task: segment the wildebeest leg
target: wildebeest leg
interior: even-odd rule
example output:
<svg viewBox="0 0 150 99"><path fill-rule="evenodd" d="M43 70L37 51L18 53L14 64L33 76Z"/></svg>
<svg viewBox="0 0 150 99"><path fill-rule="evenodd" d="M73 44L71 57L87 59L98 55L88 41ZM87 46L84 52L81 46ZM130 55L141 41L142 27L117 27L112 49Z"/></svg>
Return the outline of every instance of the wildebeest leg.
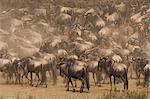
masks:
<svg viewBox="0 0 150 99"><path fill-rule="evenodd" d="M111 75L109 76L111 88L110 91L112 91L112 82Z"/></svg>
<svg viewBox="0 0 150 99"><path fill-rule="evenodd" d="M74 78L75 86L76 87L77 87L77 83L75 79Z"/></svg>
<svg viewBox="0 0 150 99"><path fill-rule="evenodd" d="M68 83L66 81L67 77L65 75L63 78L63 84Z"/></svg>
<svg viewBox="0 0 150 99"><path fill-rule="evenodd" d="M105 84L106 83L106 79L107 79L105 74L101 76L104 76L102 77L103 81L102 83Z"/></svg>
<svg viewBox="0 0 150 99"><path fill-rule="evenodd" d="M9 83L10 85L12 75L11 74L10 72L9 74Z"/></svg>
<svg viewBox="0 0 150 99"><path fill-rule="evenodd" d="M123 77L120 77L124 84L124 90L128 90L128 78L126 73Z"/></svg>
<svg viewBox="0 0 150 99"><path fill-rule="evenodd" d="M145 87L146 86L147 78L144 74L144 78L143 87Z"/></svg>
<svg viewBox="0 0 150 99"><path fill-rule="evenodd" d="M125 80L124 81L126 88L126 92L128 89L128 77L127 70L124 76Z"/></svg>
<svg viewBox="0 0 150 99"><path fill-rule="evenodd" d="M124 84L124 91L125 89L125 78L121 76L122 77L120 77Z"/></svg>
<svg viewBox="0 0 150 99"><path fill-rule="evenodd" d="M55 66L53 66L51 70L52 72L53 80L53 84L54 86L57 82L57 70Z"/></svg>
<svg viewBox="0 0 150 99"><path fill-rule="evenodd" d="M41 74L41 84L45 85L43 84L45 84L46 89L47 87L47 82L46 71L42 71L40 72Z"/></svg>
<svg viewBox="0 0 150 99"><path fill-rule="evenodd" d="M18 79L18 84L20 84L21 80L21 74L17 75L19 76Z"/></svg>
<svg viewBox="0 0 150 99"><path fill-rule="evenodd" d="M22 74L18 73L16 75L16 84L20 84L21 82L21 75ZM13 75L12 73L12 77L13 79Z"/></svg>
<svg viewBox="0 0 150 99"><path fill-rule="evenodd" d="M126 90L128 90L128 78L126 73L125 80Z"/></svg>
<svg viewBox="0 0 150 99"><path fill-rule="evenodd" d="M93 72L92 75L93 73L93 78L95 86L96 86L95 76Z"/></svg>
<svg viewBox="0 0 150 99"><path fill-rule="evenodd" d="M21 74L21 84L23 87L23 81L25 74L25 72L22 76Z"/></svg>
<svg viewBox="0 0 150 99"><path fill-rule="evenodd" d="M116 92L116 77L114 75L114 86Z"/></svg>
<svg viewBox="0 0 150 99"><path fill-rule="evenodd" d="M10 83L9 82L9 73L6 73L6 84Z"/></svg>
<svg viewBox="0 0 150 99"><path fill-rule="evenodd" d="M84 79L80 79L82 80L81 88L80 89L80 93L84 92L83 91L84 86L85 82L84 84Z"/></svg>
<svg viewBox="0 0 150 99"><path fill-rule="evenodd" d="M139 73L139 86L140 84L140 74L142 73Z"/></svg>
<svg viewBox="0 0 150 99"><path fill-rule="evenodd" d="M39 72L37 72L35 73L38 79L36 86L36 88L39 84L40 78L39 76ZM42 80L40 83L41 84L42 84Z"/></svg>
<svg viewBox="0 0 150 99"><path fill-rule="evenodd" d="M63 78L63 84L67 84L64 86L67 87L68 78L65 76Z"/></svg>
<svg viewBox="0 0 150 99"><path fill-rule="evenodd" d="M19 73L15 73L15 84L17 84L18 78L19 80L18 74Z"/></svg>
<svg viewBox="0 0 150 99"><path fill-rule="evenodd" d="M103 79L103 84L109 84L109 80L107 79L109 79L107 75L105 73Z"/></svg>
<svg viewBox="0 0 150 99"><path fill-rule="evenodd" d="M126 78L124 80L124 90L127 91L128 89L128 82Z"/></svg>
<svg viewBox="0 0 150 99"><path fill-rule="evenodd" d="M32 72L30 72L30 76L31 80L30 81L30 85L33 86L32 82L33 82Z"/></svg>
<svg viewBox="0 0 150 99"><path fill-rule="evenodd" d="M130 66L129 69L130 75L130 79L133 79L133 67Z"/></svg>
<svg viewBox="0 0 150 99"><path fill-rule="evenodd" d="M75 92L75 87L74 89L73 83L71 79L69 79L73 88L73 92Z"/></svg>
<svg viewBox="0 0 150 99"><path fill-rule="evenodd" d="M47 80L46 71L44 72L45 82L45 86L47 89L48 84Z"/></svg>
<svg viewBox="0 0 150 99"><path fill-rule="evenodd" d="M29 80L27 76L29 74L25 72L23 72L23 74L21 76L21 84L23 87L24 80L24 76Z"/></svg>
<svg viewBox="0 0 150 99"><path fill-rule="evenodd" d="M31 82L31 77L29 80L28 74L31 72L25 72L24 76L25 76L28 81L29 85Z"/></svg>
<svg viewBox="0 0 150 99"><path fill-rule="evenodd" d="M136 86L140 85L140 73L137 73L137 77L138 81L136 85L138 85Z"/></svg>
<svg viewBox="0 0 150 99"><path fill-rule="evenodd" d="M10 77L9 73L7 73L6 80L6 84L9 84L9 75Z"/></svg>
<svg viewBox="0 0 150 99"><path fill-rule="evenodd" d="M69 86L70 80L69 79L71 78L68 78L67 83L67 90L65 91L69 91Z"/></svg>
<svg viewBox="0 0 150 99"><path fill-rule="evenodd" d="M50 77L50 81L51 83L52 74L51 76L51 71L48 71Z"/></svg>
<svg viewBox="0 0 150 99"><path fill-rule="evenodd" d="M8 80L10 85L12 78L12 75L13 77L12 73L9 73L8 79L10 80Z"/></svg>
<svg viewBox="0 0 150 99"><path fill-rule="evenodd" d="M150 72L148 71L147 70L144 74L144 80L143 85L144 87L148 87L149 78L150 76Z"/></svg>
<svg viewBox="0 0 150 99"><path fill-rule="evenodd" d="M97 83L100 88L101 85L100 81L102 78L100 72L97 72L96 75L96 85Z"/></svg>
<svg viewBox="0 0 150 99"><path fill-rule="evenodd" d="M12 73L11 78L11 82L13 85L14 81L14 73Z"/></svg>

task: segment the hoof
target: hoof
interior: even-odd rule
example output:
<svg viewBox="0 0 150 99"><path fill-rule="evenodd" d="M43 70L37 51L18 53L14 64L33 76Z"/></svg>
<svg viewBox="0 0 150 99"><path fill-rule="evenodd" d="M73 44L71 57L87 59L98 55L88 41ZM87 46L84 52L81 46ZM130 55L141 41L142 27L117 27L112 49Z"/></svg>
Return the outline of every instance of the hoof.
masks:
<svg viewBox="0 0 150 99"><path fill-rule="evenodd" d="M111 87L110 92L112 92L112 88Z"/></svg>
<svg viewBox="0 0 150 99"><path fill-rule="evenodd" d="M137 81L136 86L139 86L141 84L138 82Z"/></svg>
<svg viewBox="0 0 150 99"><path fill-rule="evenodd" d="M127 89L123 89L122 92L127 93L129 91Z"/></svg>
<svg viewBox="0 0 150 99"><path fill-rule="evenodd" d="M82 91L84 90L80 90L80 93L84 92Z"/></svg>
<svg viewBox="0 0 150 99"><path fill-rule="evenodd" d="M46 84L45 88L49 87L47 86Z"/></svg>
<svg viewBox="0 0 150 99"><path fill-rule="evenodd" d="M68 91L69 91L69 89L65 90Z"/></svg>
<svg viewBox="0 0 150 99"><path fill-rule="evenodd" d="M65 89L67 86L68 85L65 85Z"/></svg>
<svg viewBox="0 0 150 99"><path fill-rule="evenodd" d="M29 85L33 87L33 84L31 84Z"/></svg>
<svg viewBox="0 0 150 99"><path fill-rule="evenodd" d="M75 92L75 89L73 89L73 92Z"/></svg>
<svg viewBox="0 0 150 99"><path fill-rule="evenodd" d="M96 86L101 87L100 83L99 85Z"/></svg>

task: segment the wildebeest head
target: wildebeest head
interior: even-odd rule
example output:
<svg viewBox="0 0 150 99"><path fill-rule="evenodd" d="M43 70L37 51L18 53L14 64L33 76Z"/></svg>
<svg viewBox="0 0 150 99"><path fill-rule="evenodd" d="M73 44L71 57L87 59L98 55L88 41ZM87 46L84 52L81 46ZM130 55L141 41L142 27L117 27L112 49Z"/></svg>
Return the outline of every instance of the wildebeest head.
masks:
<svg viewBox="0 0 150 99"><path fill-rule="evenodd" d="M66 63L67 61L66 57L59 57L57 61L57 65L56 63L57 67L59 67L61 65Z"/></svg>
<svg viewBox="0 0 150 99"><path fill-rule="evenodd" d="M68 59L67 62L67 66L74 66L72 65L76 62L75 61L74 59Z"/></svg>
<svg viewBox="0 0 150 99"><path fill-rule="evenodd" d="M29 66L30 62L32 58L30 57L24 57L26 58L22 58L18 64L19 66L23 68L24 67Z"/></svg>
<svg viewBox="0 0 150 99"><path fill-rule="evenodd" d="M132 58L133 68L136 70L143 70L143 69L146 65L147 63L148 65L148 60L145 59L140 57L136 57L138 58Z"/></svg>
<svg viewBox="0 0 150 99"><path fill-rule="evenodd" d="M105 57L103 57L99 60L98 65L98 69L100 70L110 68L110 67L112 63L113 62L109 59Z"/></svg>

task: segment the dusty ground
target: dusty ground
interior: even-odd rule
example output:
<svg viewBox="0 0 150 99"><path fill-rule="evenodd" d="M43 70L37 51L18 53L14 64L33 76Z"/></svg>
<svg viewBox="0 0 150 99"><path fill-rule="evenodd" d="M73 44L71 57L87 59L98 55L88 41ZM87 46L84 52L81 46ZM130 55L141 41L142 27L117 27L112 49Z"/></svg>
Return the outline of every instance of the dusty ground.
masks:
<svg viewBox="0 0 150 99"><path fill-rule="evenodd" d="M48 84L48 88L44 88L43 86L39 86L38 88L34 87L30 87L29 85L23 85L25 86L10 84L12 85L5 84L5 82L1 76L0 87L0 96L3 96L4 98L5 99L13 99L17 97L21 98L22 99L30 99L34 97L37 99L76 99L78 97L80 99L80 98L84 99L88 99L95 98L95 99L103 96L110 92L110 85L108 84L102 84L102 86L100 87L94 86L93 80L91 77L90 80L91 88L89 93L86 92L81 94L82 93L76 92L74 93L70 91L71 92L65 92L66 88L65 88L61 77L57 78L59 79L57 84L58 85L54 86L50 83ZM143 90L150 93L150 88L136 87L136 81L134 80L129 80L129 91L137 90L139 91L143 91ZM122 92L123 84L124 83L119 83L121 84L117 84L117 91L114 93L119 94L124 94L123 90ZM78 88L75 90L79 90L80 84L80 82L78 82ZM71 90L73 89L71 88L70 88Z"/></svg>

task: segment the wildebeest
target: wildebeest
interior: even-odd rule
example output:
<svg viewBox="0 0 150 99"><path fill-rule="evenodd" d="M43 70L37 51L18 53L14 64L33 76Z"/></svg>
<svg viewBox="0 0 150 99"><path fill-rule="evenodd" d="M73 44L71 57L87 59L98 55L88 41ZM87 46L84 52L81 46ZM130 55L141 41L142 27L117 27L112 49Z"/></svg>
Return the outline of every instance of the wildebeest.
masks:
<svg viewBox="0 0 150 99"><path fill-rule="evenodd" d="M85 63L87 63L88 71L92 73L94 82L95 85L99 85L100 87L100 80L101 74L99 70L98 69L98 61L90 61L90 60ZM95 76L96 74L96 78L95 80Z"/></svg>
<svg viewBox="0 0 150 99"><path fill-rule="evenodd" d="M24 75L30 82L30 85L33 85L32 74L35 73L37 78L38 78L38 81L36 86L40 85L39 84L39 81L41 85L42 83L45 84L46 88L47 86L47 80L46 73L47 71L51 71L51 72L53 76L53 84L56 84L57 79L56 68L56 64L55 66L56 59L54 55L46 53L44 53L42 58L32 57L30 57L22 58L20 62L20 66L23 71L23 73L21 77L22 79L23 80ZM28 74L30 73L30 78L28 78ZM22 80L22 83L24 82Z"/></svg>
<svg viewBox="0 0 150 99"><path fill-rule="evenodd" d="M42 74L45 74L46 70L45 72L44 67L46 64L47 66L47 61L43 59L37 58L29 60L29 65L32 66L33 66L33 71L31 72L35 73L38 79L38 81L36 85L37 86L38 86L40 81L40 84L45 82L45 86L47 87L47 82L45 77L44 79L45 79L43 82L43 76ZM41 78L40 79L40 75L41 73ZM31 80L32 82L32 78L31 76ZM45 75L44 76L47 77ZM31 73L31 75L32 75L32 74ZM32 84L32 83L31 82L31 84Z"/></svg>
<svg viewBox="0 0 150 99"><path fill-rule="evenodd" d="M106 25L105 21L98 15L94 9L91 9L87 11L84 16L85 18L85 24L84 22L85 25L88 24L94 28L98 31L103 27Z"/></svg>
<svg viewBox="0 0 150 99"><path fill-rule="evenodd" d="M114 12L113 14L107 16L107 20L106 18L107 21L113 23L111 22L116 23L119 21L120 17L118 14L119 13Z"/></svg>
<svg viewBox="0 0 150 99"><path fill-rule="evenodd" d="M133 66L133 68L136 74L138 80L137 85L141 84L140 83L140 78L141 74L144 74L144 67L148 64L148 60L145 59L140 57L136 57L138 58L132 58Z"/></svg>
<svg viewBox="0 0 150 99"><path fill-rule="evenodd" d="M21 72L20 73L21 84L23 85L23 79L25 76L28 80L29 82L30 80L30 85L32 85L32 73L35 71L34 66L35 65L31 65L30 62L31 57L28 57L20 59L20 61L16 64L18 68L17 67L18 71L23 71ZM28 74L30 73L30 78L28 78Z"/></svg>
<svg viewBox="0 0 150 99"><path fill-rule="evenodd" d="M100 59L98 63L99 69L102 69L100 70L104 69L104 70L109 77L111 86L111 91L112 89L112 79L111 78L113 75L114 79L114 86L116 82L116 80L115 82L117 76L117 78L121 78L121 79L124 83L124 90L128 90L128 83L127 70L127 66L123 64L119 63L113 63L112 60L111 60L108 58L104 57Z"/></svg>
<svg viewBox="0 0 150 99"><path fill-rule="evenodd" d="M47 61L47 63L44 67L44 68L47 72L48 70L50 74L50 70L51 71L53 79L53 84L55 85L57 82L57 74L56 61L56 56L54 54L44 53L43 54L43 59Z"/></svg>
<svg viewBox="0 0 150 99"><path fill-rule="evenodd" d="M61 65L65 65L67 61L69 58L77 60L79 58L75 55L70 55L66 57L60 57L57 62L57 69L61 69L60 68ZM61 73L60 77L61 75L63 78L63 83L65 83L67 87L67 80L68 80L66 75L65 75ZM77 84L75 79L73 79L75 83L75 87L77 87Z"/></svg>
<svg viewBox="0 0 150 99"><path fill-rule="evenodd" d="M60 9L60 13L63 13L71 15L73 14L73 9L69 7L61 7Z"/></svg>
<svg viewBox="0 0 150 99"><path fill-rule="evenodd" d="M18 67L18 71L22 71L20 74L21 79L21 83L23 86L23 81L24 75L28 80L29 82L30 80L30 85L33 86L33 78L32 80L33 76L32 77L33 73L35 73L37 78L38 78L38 80L36 86L36 87L40 84L38 83L43 84L45 84L46 88L47 86L46 76L45 76L47 74L45 73L46 71L45 72L44 67L47 63L48 62L42 59L33 58L35 59L32 58L34 57L30 58L32 57L29 57L25 58L21 59L21 60L18 65L19 69ZM28 76L29 72L30 74L30 79ZM42 75L44 74L45 74L45 75Z"/></svg>
<svg viewBox="0 0 150 99"><path fill-rule="evenodd" d="M15 70L14 66L13 66L11 61L8 59L0 59L0 71L6 75L6 80L7 78L6 83L10 83L8 82L11 81L13 82L13 77L16 76L15 73L16 75Z"/></svg>
<svg viewBox="0 0 150 99"><path fill-rule="evenodd" d="M71 25L72 20L72 16L68 14L62 13L60 13L58 17L56 19L57 24L66 25Z"/></svg>
<svg viewBox="0 0 150 99"><path fill-rule="evenodd" d="M12 62L11 62L11 66L12 68L11 68L12 70L11 71L13 71L15 75L16 78L15 78L15 82L16 84L18 83L19 84L21 83L21 74L22 74L22 71L21 71L22 70L21 67L19 66L20 60L19 58L18 59L17 58L13 58L11 59ZM9 71L10 71L10 70Z"/></svg>
<svg viewBox="0 0 150 99"><path fill-rule="evenodd" d="M80 80L82 83L80 90L80 92L83 92L84 87L85 83L88 90L90 89L89 80L89 76L87 67L83 65L76 65L75 60L71 59L67 59L66 63L61 65L60 68L60 75L62 73L68 78L67 85L67 91L69 91L69 84L70 82L73 87L73 92L75 92L75 88L74 88L72 80L71 81L72 78Z"/></svg>
<svg viewBox="0 0 150 99"><path fill-rule="evenodd" d="M147 64L144 68L144 86L148 86L149 85L150 73L150 64Z"/></svg>
<svg viewBox="0 0 150 99"><path fill-rule="evenodd" d="M112 58L113 61L117 63L121 63L122 62L122 58L118 55L113 55Z"/></svg>

